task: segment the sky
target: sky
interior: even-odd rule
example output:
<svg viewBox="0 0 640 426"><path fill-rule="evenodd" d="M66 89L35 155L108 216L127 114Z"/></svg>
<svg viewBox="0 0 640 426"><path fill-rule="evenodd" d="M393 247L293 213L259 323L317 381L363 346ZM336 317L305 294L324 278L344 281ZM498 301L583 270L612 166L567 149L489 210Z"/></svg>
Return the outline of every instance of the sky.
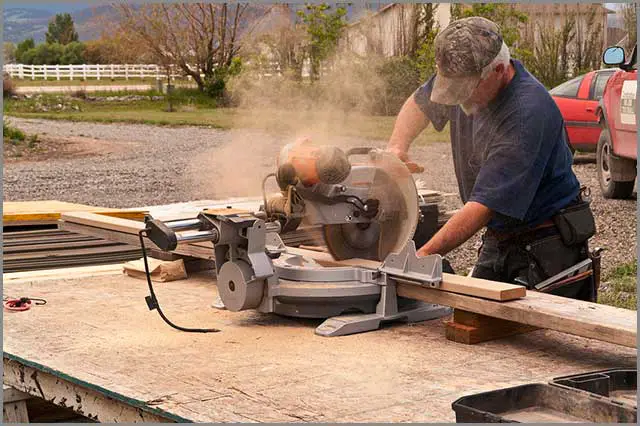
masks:
<svg viewBox="0 0 640 426"><path fill-rule="evenodd" d="M73 12L91 7L102 3L107 5L110 1L86 1L50 2L31 2L25 1L21 2L17 1L4 1L4 9L20 8L25 9L36 9L48 11L54 11L60 13L69 12Z"/></svg>

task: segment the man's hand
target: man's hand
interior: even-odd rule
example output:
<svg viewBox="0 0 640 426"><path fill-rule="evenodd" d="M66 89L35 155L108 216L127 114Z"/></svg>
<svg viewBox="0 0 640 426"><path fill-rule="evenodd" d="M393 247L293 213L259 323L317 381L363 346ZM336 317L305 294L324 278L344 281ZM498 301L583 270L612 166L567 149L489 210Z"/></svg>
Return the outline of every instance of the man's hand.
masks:
<svg viewBox="0 0 640 426"><path fill-rule="evenodd" d="M385 151L392 153L397 156L400 160L404 162L411 173L421 173L424 171L424 167L421 166L414 162L410 160L407 152L401 149L391 145L389 145Z"/></svg>
<svg viewBox="0 0 640 426"><path fill-rule="evenodd" d="M463 208L457 213L435 234L433 238L416 252L419 257L426 256L430 254L436 254L444 255L464 243L489 222L493 215L493 211L482 204L472 201L465 204Z"/></svg>

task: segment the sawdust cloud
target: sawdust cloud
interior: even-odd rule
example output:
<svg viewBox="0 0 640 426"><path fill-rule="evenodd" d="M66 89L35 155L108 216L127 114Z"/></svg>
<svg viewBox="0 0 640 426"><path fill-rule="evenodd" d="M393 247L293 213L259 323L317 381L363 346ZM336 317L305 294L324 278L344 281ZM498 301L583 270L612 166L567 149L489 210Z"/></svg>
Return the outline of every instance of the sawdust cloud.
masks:
<svg viewBox="0 0 640 426"><path fill-rule="evenodd" d="M262 180L266 175L275 171L277 155L283 146L302 137L307 137L319 145L351 146L362 145L364 141L343 135L353 134L353 127L358 125L362 115L369 112L385 91L384 82L374 71L381 58L356 58L351 54L336 59L333 71L328 72L311 85L308 80L300 82L286 77L259 77L257 72L247 71L230 81L228 86L234 103L237 108L232 125L231 138L221 146L197 156L192 163L191 180L201 199L220 199L234 197L259 196L261 192ZM271 192L277 189L273 181L267 186Z"/></svg>

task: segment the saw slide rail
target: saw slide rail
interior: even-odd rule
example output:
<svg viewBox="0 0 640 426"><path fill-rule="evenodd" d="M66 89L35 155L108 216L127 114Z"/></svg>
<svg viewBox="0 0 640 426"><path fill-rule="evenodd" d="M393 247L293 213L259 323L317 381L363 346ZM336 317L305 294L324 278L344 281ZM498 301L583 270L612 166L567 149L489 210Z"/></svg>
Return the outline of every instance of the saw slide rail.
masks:
<svg viewBox="0 0 640 426"><path fill-rule="evenodd" d="M522 292L524 287L443 273L444 278L439 290L408 284L398 284L398 295L400 296L461 309L497 318L504 319L629 347L637 347L637 319L636 312L624 309L534 292L526 292L526 298ZM137 239L137 233L145 227L144 223L130 220L103 216L90 213L63 213L61 227L87 233L95 232L104 237L110 237L117 241ZM322 264L336 266L357 266L374 269L380 266L379 262L360 259L352 259L348 261L335 261L329 254L315 251L292 248L287 248L288 253L304 255ZM212 251L212 243L183 244L176 253L199 257L205 255L210 259Z"/></svg>

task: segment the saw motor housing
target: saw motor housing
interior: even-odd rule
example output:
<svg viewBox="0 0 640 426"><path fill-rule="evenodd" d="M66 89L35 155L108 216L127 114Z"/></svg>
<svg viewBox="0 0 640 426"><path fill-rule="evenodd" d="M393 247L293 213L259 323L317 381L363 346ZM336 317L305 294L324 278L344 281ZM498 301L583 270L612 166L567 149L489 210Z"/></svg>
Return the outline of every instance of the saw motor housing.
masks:
<svg viewBox="0 0 640 426"><path fill-rule="evenodd" d="M279 158L276 173L266 177L275 177L281 192L268 198L263 184L264 219L268 221L280 221L283 233L296 229L303 221L308 225L321 225L328 249L335 259L362 258L382 261L389 253L400 251L415 231L419 219L418 196L414 181L405 165L390 153L370 148L353 148L345 152L336 147L316 147L306 141L285 146ZM350 160L355 157L359 158L358 163Z"/></svg>

